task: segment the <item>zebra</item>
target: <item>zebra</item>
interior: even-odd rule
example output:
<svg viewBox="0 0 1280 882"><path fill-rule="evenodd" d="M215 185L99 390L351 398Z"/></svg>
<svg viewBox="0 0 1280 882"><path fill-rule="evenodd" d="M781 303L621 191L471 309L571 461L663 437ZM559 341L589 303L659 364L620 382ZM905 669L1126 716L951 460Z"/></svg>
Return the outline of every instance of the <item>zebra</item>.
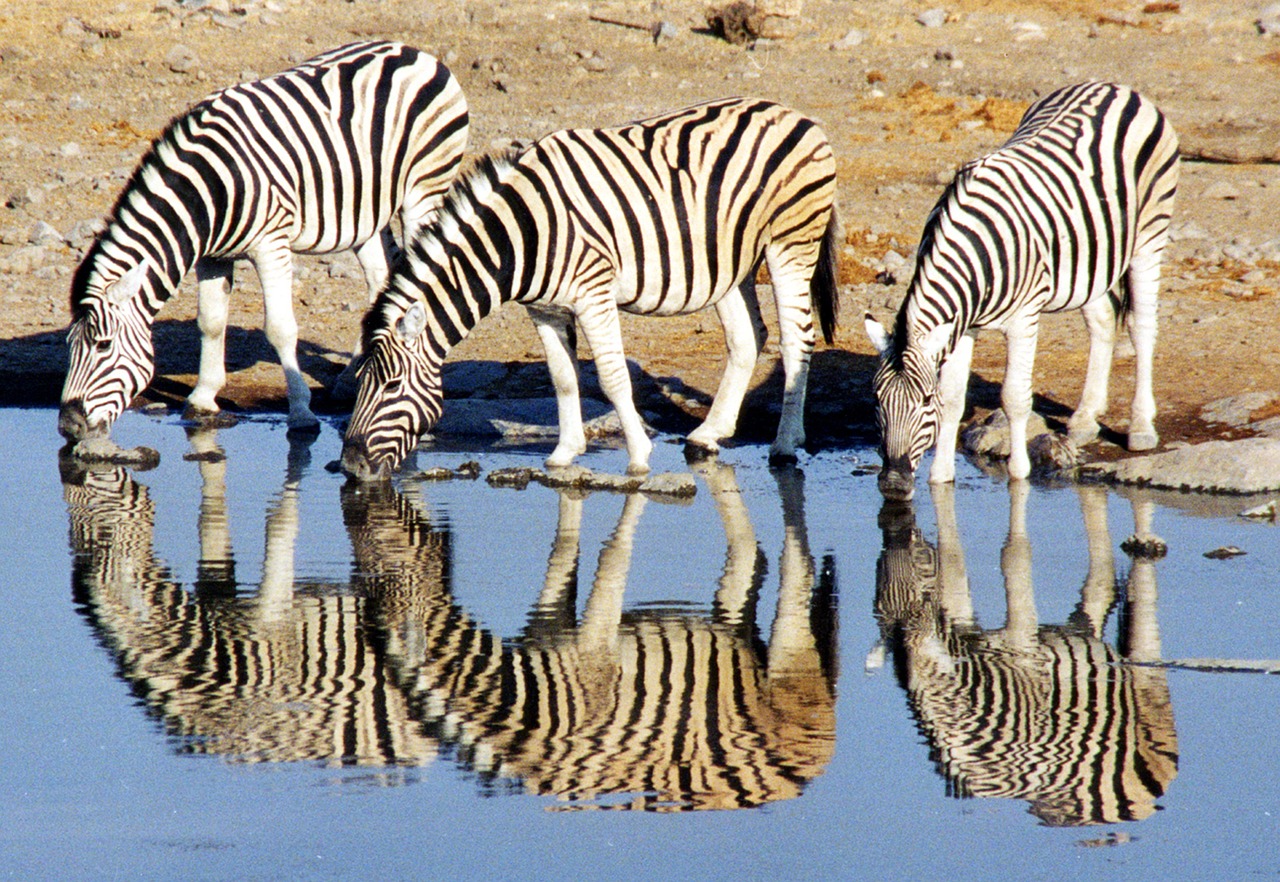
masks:
<svg viewBox="0 0 1280 882"><path fill-rule="evenodd" d="M225 460L202 459L198 529L202 558L191 586L185 586L155 551L156 499L121 466L85 465L71 456L61 458L63 488L70 524L72 597L96 638L113 659L119 678L128 684L180 753L217 755L236 763L295 762L373 767L391 784L408 777L397 768L424 765L435 759L439 748L411 715L404 695L392 684L384 653L366 625L368 603L343 584L294 578L292 557L299 524L299 485L309 454L301 443L292 445L284 483L265 517L266 543L260 585L252 593L237 584L226 520ZM207 436L191 438L194 451L214 449L216 442Z"/></svg>
<svg viewBox="0 0 1280 882"><path fill-rule="evenodd" d="M468 135L468 107L451 72L430 55L399 43L378 41L346 44L269 78L220 90L172 121L147 151L117 199L105 227L76 270L71 285L71 323L68 333L69 365L61 397L59 431L70 440L108 434L115 419L149 383L156 369L151 324L193 266L198 279L197 323L202 335L199 376L187 402L194 413L217 412L215 397L225 383L224 353L229 294L236 257L252 259L263 288L266 336L276 350L286 378L290 429L315 430L319 423L310 409L310 391L296 361L297 323L292 306L292 253L318 254L353 249L362 266L372 299L388 277L388 259L396 251L389 224L397 211L404 235L410 236L430 218L460 164Z"/></svg>
<svg viewBox="0 0 1280 882"><path fill-rule="evenodd" d="M565 809L605 809L665 812L753 807L802 795L806 785L824 772L835 750L836 584L834 565L828 558L819 568L809 552L804 516L803 475L795 468L776 469L785 525L784 547L778 559L778 603L766 647L756 625L755 610L767 567L731 467L710 460L696 465L712 490L727 538L726 562L710 615L652 606L633 611L624 609L628 572L646 501L640 493L626 496L615 529L601 548L588 594L579 609L584 498L557 492L558 517L542 588L520 636L504 639L486 628L454 596L451 566L432 550L433 525L419 503L419 487L349 482L340 490L355 557L356 586L370 599L374 629L385 642L388 666L427 733L455 750L458 761L476 774L487 792L523 792L555 797Z"/></svg>
<svg viewBox="0 0 1280 882"><path fill-rule="evenodd" d="M915 470L926 449L937 442L929 482L952 482L957 428L963 413L975 334L984 327L1003 331L1008 349L1001 401L1010 423L1009 478L1027 478L1026 426L1031 407L1031 375L1040 314L1080 308L1091 342L1081 402L1068 424L1071 441L1083 445L1098 436L1098 417L1105 412L1117 318L1126 318L1138 358L1127 446L1132 450L1152 449L1158 443L1152 377L1160 262L1166 242L1178 176L1178 143L1173 129L1156 105L1126 87L1093 81L1059 89L1030 106L1012 137L999 150L962 166L929 215L919 245L916 271L890 334L867 313L865 327L881 359L873 378L883 463L878 486L887 499L911 499Z"/></svg>
<svg viewBox="0 0 1280 882"><path fill-rule="evenodd" d="M786 461L804 441L803 414L808 366L816 335L814 313L828 343L836 330L834 160L829 143L816 122L789 108L763 100L734 98L714 101L613 128L557 131L524 150L486 155L452 184L437 220L414 241L364 321L364 355L354 411L346 432L342 462L346 473L365 480L395 469L442 411L441 365L446 355L483 317L508 300L525 304L542 340L558 401L560 440L546 461L552 467L568 465L586 446L580 413L573 321L577 320L593 352L602 388L620 416L628 449L629 473L644 474L652 446L633 402L617 310L656 316L684 315L713 305L724 327L729 360L706 420L687 437L692 447L713 452L732 431L765 335L754 281L761 262L768 264L777 305L785 382L782 415L770 455Z"/></svg>
<svg viewBox="0 0 1280 882"><path fill-rule="evenodd" d="M1141 820L1151 815L1178 772L1178 743L1166 672L1143 664L1160 659L1155 555L1134 554L1127 577L1118 576L1106 516L1108 491L1100 486L1078 488L1090 558L1078 605L1064 625L1046 625L1038 621L1031 575L1031 548L1026 529L1027 482L1011 482L1009 532L1000 560L1007 595L1004 627L983 629L975 617L957 524L953 486L932 486L938 538L936 546L923 538L910 506L887 500L880 516L884 545L876 570L875 614L915 719L950 796L1015 798L1028 801L1031 812L1047 826L1073 826ZM1139 535L1150 537L1151 504L1140 500L1133 504ZM1107 622L1117 609L1120 627L1115 647L1101 639Z"/></svg>

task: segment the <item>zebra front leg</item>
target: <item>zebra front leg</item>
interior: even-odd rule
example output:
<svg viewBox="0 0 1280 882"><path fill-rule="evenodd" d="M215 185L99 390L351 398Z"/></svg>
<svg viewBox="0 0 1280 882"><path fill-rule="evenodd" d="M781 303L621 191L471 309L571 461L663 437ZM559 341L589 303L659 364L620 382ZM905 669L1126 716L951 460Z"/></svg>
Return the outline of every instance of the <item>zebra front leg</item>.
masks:
<svg viewBox="0 0 1280 882"><path fill-rule="evenodd" d="M317 431L320 423L310 409L311 391L299 367L296 353L298 328L292 305L292 254L285 242L263 244L252 256L263 288L266 336L276 351L285 377L289 405L288 425L290 430Z"/></svg>
<svg viewBox="0 0 1280 882"><path fill-rule="evenodd" d="M953 350L941 365L937 390L939 398L939 422L935 444L935 452L929 478L930 484L946 484L954 481L957 437L959 425L964 413L974 342L974 335L967 333L962 335Z"/></svg>
<svg viewBox="0 0 1280 882"><path fill-rule="evenodd" d="M1109 378L1112 365L1117 318L1115 292L1108 293L1088 303L1081 310L1090 340L1088 363L1082 396L1079 405L1068 422L1068 434L1071 441L1079 447L1089 443L1097 437L1099 430L1098 419L1107 411Z"/></svg>
<svg viewBox="0 0 1280 882"><path fill-rule="evenodd" d="M357 247L354 252L363 270L367 286L370 306L374 302L389 278L389 262L396 251L396 246L389 226L383 229L379 235L371 238ZM362 350L362 330L357 326L354 342L348 362L331 386L331 396L341 401L354 401L357 389L356 375Z"/></svg>
<svg viewBox="0 0 1280 882"><path fill-rule="evenodd" d="M649 472L648 462L653 446L634 404L631 381L623 350L618 312L613 290L608 290L603 295L581 298L577 317L594 357L600 384L618 414L626 441L629 456L628 475L643 475Z"/></svg>
<svg viewBox="0 0 1280 882"><path fill-rule="evenodd" d="M225 359L225 336L228 318L230 291L234 274L234 261L207 257L197 261L196 270L198 283L197 324L201 333L201 353L197 382L188 397L188 407L195 415L216 413L220 410L215 397L224 387L226 378Z"/></svg>
<svg viewBox="0 0 1280 882"><path fill-rule="evenodd" d="M542 341L557 401L559 428L559 442L545 462L548 467L562 467L570 465L576 457L587 450L581 413L576 346L573 333L573 315L565 310L530 307L527 311Z"/></svg>
<svg viewBox="0 0 1280 882"><path fill-rule="evenodd" d="M1132 452L1156 448L1159 440L1154 424L1156 409L1153 388L1153 363L1158 321L1158 290L1161 258L1164 245L1163 237L1150 248L1134 255L1127 274L1130 302L1128 322L1130 337L1135 349L1135 379L1127 446Z"/></svg>
<svg viewBox="0 0 1280 882"><path fill-rule="evenodd" d="M1006 368L1001 397L1002 406L1008 419L1010 450L1008 464L1008 473L1011 480L1024 480L1030 475L1030 462L1027 446L1027 425L1032 407L1032 374L1038 337L1038 313L1031 316L1012 319L1005 332L1007 344Z"/></svg>
<svg viewBox="0 0 1280 882"><path fill-rule="evenodd" d="M740 411L758 356L767 336L756 298L754 278L748 278L714 305L723 328L728 355L726 366L710 409L703 423L687 436L687 443L711 453L719 451L718 442L734 433Z"/></svg>

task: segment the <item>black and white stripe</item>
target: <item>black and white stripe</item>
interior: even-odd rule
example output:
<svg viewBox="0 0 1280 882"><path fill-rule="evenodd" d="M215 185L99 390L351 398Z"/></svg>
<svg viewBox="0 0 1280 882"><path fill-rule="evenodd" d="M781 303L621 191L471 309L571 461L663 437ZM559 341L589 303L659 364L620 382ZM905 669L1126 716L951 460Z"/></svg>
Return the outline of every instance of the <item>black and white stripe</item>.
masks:
<svg viewBox="0 0 1280 882"><path fill-rule="evenodd" d="M108 432L113 421L153 377L155 361L150 328L158 312L193 266L199 278L198 322L202 335L200 375L188 402L199 411L217 411L215 397L225 381L223 349L234 257L252 259L264 291L265 330L284 367L292 428L317 425L309 407L310 393L296 361L297 324L292 307L292 253L321 253L355 249L373 297L386 280L389 251L395 247L388 225L397 211L405 233L411 236L434 212L459 165L469 132L466 102L453 75L428 54L394 42L360 42L337 48L280 74L215 93L172 122L145 155L116 202L105 229L79 266L72 282L68 372L62 394L59 428L69 439Z"/></svg>
<svg viewBox="0 0 1280 882"><path fill-rule="evenodd" d="M921 536L910 508L889 501L881 517L885 545L878 563L875 610L900 682L933 761L951 796L1022 799L1047 826L1072 826L1140 820L1152 814L1178 771L1178 743L1166 672L1141 664L1160 658L1154 559L1135 557L1126 578L1118 578L1106 518L1106 488L1081 488L1081 501L1089 547L1089 570L1069 621L1055 626L1039 622L1032 585L1030 546L1026 532L1026 481L1011 486L1010 532L1000 558L1007 604L1003 627L984 629L976 620L957 527L951 486L933 488L938 530L936 547ZM1114 645L1101 638L1111 615L1118 615L1120 635ZM1141 514L1135 506L1135 523L1143 531Z"/></svg>
<svg viewBox="0 0 1280 882"><path fill-rule="evenodd" d="M1072 440L1084 444L1098 435L1098 417L1105 412L1117 318L1126 317L1137 354L1135 391L1129 429L1129 449L1149 449L1157 443L1152 375L1159 271L1178 179L1177 138L1164 116L1151 102L1127 88L1105 83L1087 83L1058 90L1032 105L1010 140L996 152L963 166L930 214L921 238L916 272L890 335L868 315L867 329L882 358L874 380L884 462L879 485L887 497L911 498L915 469L926 450L937 441L930 482L953 480L956 431L963 411L974 337L983 327L1003 331L1009 348L1001 401L1011 424L1010 477L1025 478L1030 472L1024 432L1031 405L1031 373L1040 314L1081 308L1090 337L1089 363L1081 402L1070 422Z"/></svg>
<svg viewBox="0 0 1280 882"><path fill-rule="evenodd" d="M771 453L786 459L803 443L803 410L808 363L816 337L814 311L829 342L834 328L835 163L827 139L815 122L789 108L761 100L727 99L614 128L555 132L521 153L485 158L450 189L441 217L414 242L365 322L365 363L342 458L349 473L365 477L396 467L441 413L440 365L448 351L502 301L526 304L544 344L560 405L560 442L547 462L564 466L584 449L571 323L576 319L590 344L603 388L622 419L632 471L645 472L651 447L634 405L619 330L618 310L657 316L687 314L714 305L725 328L729 362L709 415L688 440L710 450L731 433L765 334L755 292L755 273L762 261L768 265L778 308L782 357L786 378L782 417Z"/></svg>

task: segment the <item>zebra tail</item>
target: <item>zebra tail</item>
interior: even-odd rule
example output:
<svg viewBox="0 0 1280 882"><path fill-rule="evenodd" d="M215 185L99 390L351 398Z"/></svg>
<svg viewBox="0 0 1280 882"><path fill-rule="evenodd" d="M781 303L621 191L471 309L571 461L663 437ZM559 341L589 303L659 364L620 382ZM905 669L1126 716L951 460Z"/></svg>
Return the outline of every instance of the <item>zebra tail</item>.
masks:
<svg viewBox="0 0 1280 882"><path fill-rule="evenodd" d="M838 312L837 265L838 227L838 219L833 205L829 221L822 240L818 259L810 285L811 307L818 317L824 340L828 344L833 343L837 324Z"/></svg>

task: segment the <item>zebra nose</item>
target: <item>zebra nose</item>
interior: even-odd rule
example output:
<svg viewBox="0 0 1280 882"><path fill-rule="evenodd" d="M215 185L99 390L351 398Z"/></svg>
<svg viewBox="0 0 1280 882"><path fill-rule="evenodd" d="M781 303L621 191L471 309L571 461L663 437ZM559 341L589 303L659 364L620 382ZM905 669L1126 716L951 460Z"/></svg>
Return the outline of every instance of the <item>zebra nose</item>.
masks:
<svg viewBox="0 0 1280 882"><path fill-rule="evenodd" d="M385 461L378 462L375 467L363 439L352 439L344 442L341 460L341 468L344 474L357 481L366 482L385 479L389 474Z"/></svg>
<svg viewBox="0 0 1280 882"><path fill-rule="evenodd" d="M878 487L883 497L887 500L902 502L910 501L914 494L914 475L911 470L887 462L878 477Z"/></svg>
<svg viewBox="0 0 1280 882"><path fill-rule="evenodd" d="M59 411L58 430L63 437L70 441L78 441L83 439L88 435L89 429L87 415L82 400L77 399L63 403Z"/></svg>

